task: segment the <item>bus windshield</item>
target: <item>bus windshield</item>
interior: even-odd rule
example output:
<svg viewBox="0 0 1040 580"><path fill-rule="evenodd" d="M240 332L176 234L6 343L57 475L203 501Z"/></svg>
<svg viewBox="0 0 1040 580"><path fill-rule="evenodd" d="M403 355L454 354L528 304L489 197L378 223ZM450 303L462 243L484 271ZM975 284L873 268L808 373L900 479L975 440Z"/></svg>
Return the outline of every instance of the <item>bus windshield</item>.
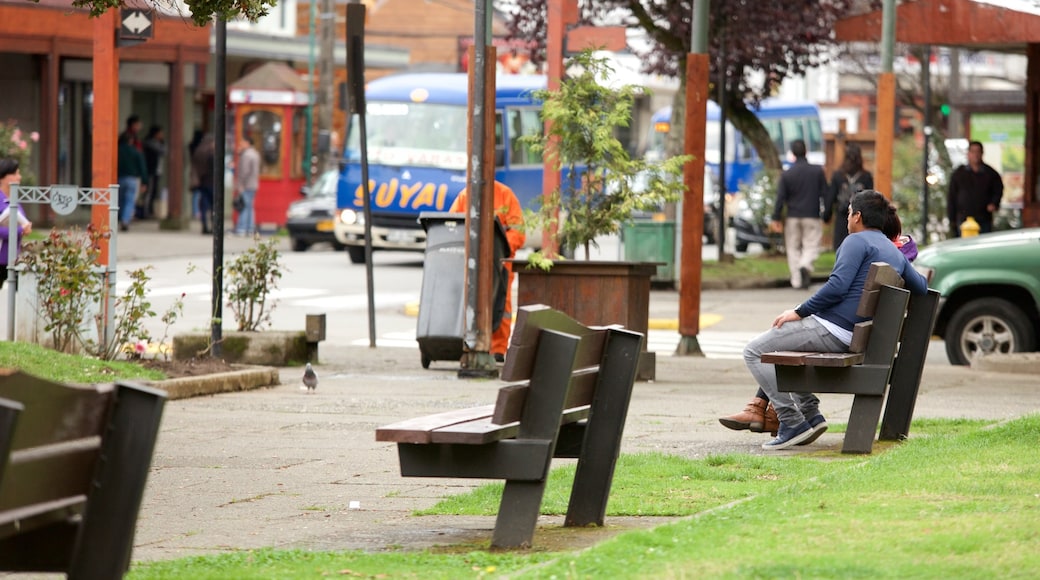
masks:
<svg viewBox="0 0 1040 580"><path fill-rule="evenodd" d="M366 120L368 155L370 163L400 167L430 167L465 170L467 161L467 110L465 106L423 103L387 102L369 102L366 107ZM360 159L359 124L356 117L349 127L346 145L346 155L349 160L356 161Z"/></svg>

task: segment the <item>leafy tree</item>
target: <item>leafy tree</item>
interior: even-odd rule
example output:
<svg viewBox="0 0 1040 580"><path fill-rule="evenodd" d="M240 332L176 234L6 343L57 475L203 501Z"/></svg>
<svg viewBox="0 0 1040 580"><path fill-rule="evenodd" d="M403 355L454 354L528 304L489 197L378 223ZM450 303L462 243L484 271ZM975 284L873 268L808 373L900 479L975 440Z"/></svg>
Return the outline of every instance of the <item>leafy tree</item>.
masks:
<svg viewBox="0 0 1040 580"><path fill-rule="evenodd" d="M722 70L727 73L727 100L720 104L733 124L746 136L757 151L767 169L780 170L780 156L766 130L746 105L745 100L755 103L773 93L782 81L828 61L834 53L833 25L837 20L853 12L880 6L877 0L716 0L711 0L709 29L710 81L716 88L723 79ZM685 60L691 48L692 0L603 0L582 3L580 20L585 24L618 24L645 31L648 48L640 52L645 72L677 76L685 89ZM534 42L537 47L532 60L545 61L546 0L512 0L508 12L513 15L508 24L511 36ZM673 127L680 128L684 117L684 90L679 91L673 109ZM678 138L683 131L674 129L671 134Z"/></svg>
<svg viewBox="0 0 1040 580"><path fill-rule="evenodd" d="M206 24L215 17L220 17L228 21L241 16L253 22L267 14L270 8L276 5L277 0L183 0L191 12L191 18L196 24L201 26ZM124 0L73 0L72 5L78 8L85 8L89 10L91 16L97 17L112 9L127 7L128 3ZM173 3L162 0L148 0L149 4L167 7ZM30 0L38 3L39 0Z"/></svg>

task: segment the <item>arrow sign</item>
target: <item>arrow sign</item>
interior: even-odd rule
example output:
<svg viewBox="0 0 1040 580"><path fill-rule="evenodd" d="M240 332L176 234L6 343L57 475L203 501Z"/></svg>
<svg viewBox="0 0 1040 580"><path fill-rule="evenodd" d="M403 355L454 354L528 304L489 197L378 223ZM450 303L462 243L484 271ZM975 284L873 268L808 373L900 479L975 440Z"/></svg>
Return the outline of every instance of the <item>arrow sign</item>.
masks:
<svg viewBox="0 0 1040 580"><path fill-rule="evenodd" d="M120 39L149 39L153 37L154 29L153 25L154 19L154 11L150 10L134 9L121 9L121 16Z"/></svg>

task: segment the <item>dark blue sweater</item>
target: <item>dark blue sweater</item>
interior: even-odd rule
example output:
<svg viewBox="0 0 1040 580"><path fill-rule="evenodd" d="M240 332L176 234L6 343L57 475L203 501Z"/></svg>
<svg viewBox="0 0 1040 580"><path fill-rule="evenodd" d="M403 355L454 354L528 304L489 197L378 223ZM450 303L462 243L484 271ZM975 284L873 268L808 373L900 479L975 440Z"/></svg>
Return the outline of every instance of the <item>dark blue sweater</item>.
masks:
<svg viewBox="0 0 1040 580"><path fill-rule="evenodd" d="M915 294L925 294L927 290L927 280L914 269L906 258L895 245L878 230L868 230L848 236L838 249L834 268L827 281L812 297L797 308L796 312L803 317L814 314L834 324L851 331L856 323L867 320L857 316L856 312L870 267L872 262L887 262L904 279L906 288Z"/></svg>

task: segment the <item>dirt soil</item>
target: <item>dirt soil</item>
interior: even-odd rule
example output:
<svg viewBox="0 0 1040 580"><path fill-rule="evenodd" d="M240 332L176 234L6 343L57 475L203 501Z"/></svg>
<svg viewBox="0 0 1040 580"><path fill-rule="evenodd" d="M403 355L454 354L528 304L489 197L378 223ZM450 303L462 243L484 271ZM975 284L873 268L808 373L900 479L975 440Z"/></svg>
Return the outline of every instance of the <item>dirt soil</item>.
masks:
<svg viewBox="0 0 1040 580"><path fill-rule="evenodd" d="M153 359L141 361L142 366L163 371L170 378L207 375L233 371L237 369L222 359L205 357L182 360L173 360Z"/></svg>

